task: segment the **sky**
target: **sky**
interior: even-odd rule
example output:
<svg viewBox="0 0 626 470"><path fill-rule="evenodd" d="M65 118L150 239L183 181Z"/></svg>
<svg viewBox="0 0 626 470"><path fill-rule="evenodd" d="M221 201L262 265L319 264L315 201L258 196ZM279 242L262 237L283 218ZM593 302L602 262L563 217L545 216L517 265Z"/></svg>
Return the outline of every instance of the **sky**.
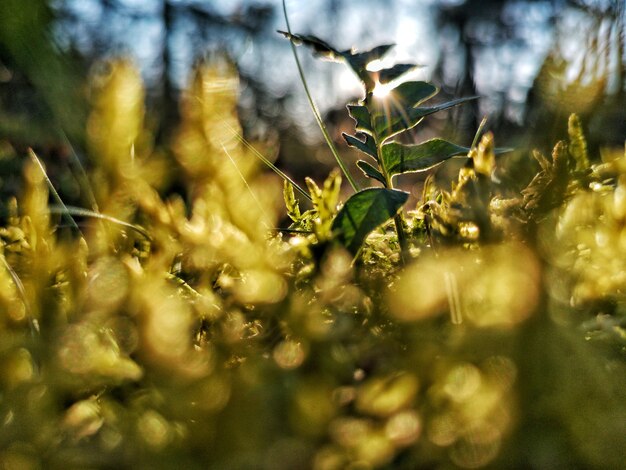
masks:
<svg viewBox="0 0 626 470"><path fill-rule="evenodd" d="M461 5L463 0L286 0L292 31L315 35L342 49L355 47L361 51L387 42L398 45L388 59L392 62L411 62L424 65L412 78L431 81L435 65L442 59L443 83L454 84L462 70L463 58L458 56L459 37L455 31L437 26L434 7ZM505 103L504 113L512 121L522 121L528 92L543 61L556 39L550 21L552 2L509 0L501 18L510 25L513 37L474 50L476 91L481 95L480 112L486 114L496 112ZM160 79L163 37L162 14L163 0L115 0L122 8L119 12L105 18L101 0L56 0L77 17L70 27L60 25L57 35L61 44L72 42L87 50L94 45L94 28L106 28L107 46L113 53L128 54L136 60L149 87L155 85ZM200 50L213 51L226 46L242 71L264 83L269 92L278 98L288 93L295 96L289 105L296 120L311 126L313 121L288 42L275 33L275 29L286 29L280 0L174 0L178 5L192 4L230 17L249 5L271 3L277 10L267 34L254 38L242 34L208 33ZM315 101L323 112L361 93L358 81L345 66L314 60L308 50L297 48ZM173 62L172 80L177 87L183 88L188 80L198 49L190 46L204 33L184 23L171 38ZM565 9L556 13L560 27L574 31L561 34L563 49L575 61L582 44L572 37L584 35L584 20ZM494 34L493 25L487 21L477 23L470 33L480 41Z"/></svg>

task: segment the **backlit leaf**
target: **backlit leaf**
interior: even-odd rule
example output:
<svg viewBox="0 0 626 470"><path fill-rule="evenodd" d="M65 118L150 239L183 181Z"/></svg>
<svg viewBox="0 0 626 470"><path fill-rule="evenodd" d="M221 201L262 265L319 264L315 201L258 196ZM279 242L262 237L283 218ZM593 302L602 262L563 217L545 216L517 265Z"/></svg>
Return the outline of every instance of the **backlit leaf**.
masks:
<svg viewBox="0 0 626 470"><path fill-rule="evenodd" d="M358 131L367 133L371 135L372 131L371 119L370 114L366 106L360 105L352 105L348 104L347 107L350 115L356 122L356 130Z"/></svg>
<svg viewBox="0 0 626 470"><path fill-rule="evenodd" d="M385 180L383 175L375 168L367 162L362 160L358 160L356 164L362 170L365 175L369 177L377 180L385 186Z"/></svg>
<svg viewBox="0 0 626 470"><path fill-rule="evenodd" d="M374 103L378 109L385 106L384 101L391 101L394 106L399 109L413 108L430 98L436 95L439 91L437 87L429 83L421 81L411 81L400 84L391 91L390 95L382 100L375 100Z"/></svg>
<svg viewBox="0 0 626 470"><path fill-rule="evenodd" d="M418 123L421 117L412 122L409 111L438 93L438 88L429 83L421 81L413 81L403 83L393 89L388 95L383 98L378 98L374 96L370 105L373 110L373 117L374 117L379 129L384 129L386 123L390 124L395 123L392 127L397 132L410 128Z"/></svg>
<svg viewBox="0 0 626 470"><path fill-rule="evenodd" d="M393 44L388 44L384 45L378 46L368 51L360 53L351 53L346 59L355 72L365 69L367 65L375 60L381 59L388 51L396 45Z"/></svg>
<svg viewBox="0 0 626 470"><path fill-rule="evenodd" d="M328 43L312 35L291 34L287 32L279 30L278 32L290 40L296 45L303 45L313 50L314 56L337 62L345 61L352 69L364 84L367 90L372 90L375 84L366 68L369 63L375 60L382 58L395 44L380 45L366 52L356 53L351 50L345 50L341 51Z"/></svg>
<svg viewBox="0 0 626 470"><path fill-rule="evenodd" d="M392 67L375 72L370 73L375 79L378 83L385 84L395 80L405 74L418 68L423 67L416 64L397 64Z"/></svg>
<svg viewBox="0 0 626 470"><path fill-rule="evenodd" d="M281 34L286 38L291 40L296 45L303 45L308 47L313 50L314 56L333 61L341 61L344 59L344 55L349 54L350 51L339 51L326 42L312 35L291 34L284 31L278 30L277 32Z"/></svg>
<svg viewBox="0 0 626 470"><path fill-rule="evenodd" d="M352 253L356 254L370 232L394 216L408 198L408 193L395 190L380 188L370 188L355 194L349 198L337 215L332 226L333 232L336 232L338 240Z"/></svg>
<svg viewBox="0 0 626 470"><path fill-rule="evenodd" d="M383 141L399 133L412 128L416 125L425 117L429 115L467 102L478 98L476 97L469 97L455 100L431 107L422 107L403 109L391 104L384 111L375 113L372 117L372 126L381 141Z"/></svg>
<svg viewBox="0 0 626 470"><path fill-rule="evenodd" d="M375 141L373 139L369 134L365 134L365 141L362 141L356 137L342 132L342 135L349 146L356 148L361 151L377 160Z"/></svg>
<svg viewBox="0 0 626 470"><path fill-rule="evenodd" d="M390 175L400 174L410 172L414 172L423 171L433 167L454 156L466 154L471 150L466 147L459 146L441 139L433 139L417 145L404 145L394 142L389 143L382 146L382 157L385 167Z"/></svg>

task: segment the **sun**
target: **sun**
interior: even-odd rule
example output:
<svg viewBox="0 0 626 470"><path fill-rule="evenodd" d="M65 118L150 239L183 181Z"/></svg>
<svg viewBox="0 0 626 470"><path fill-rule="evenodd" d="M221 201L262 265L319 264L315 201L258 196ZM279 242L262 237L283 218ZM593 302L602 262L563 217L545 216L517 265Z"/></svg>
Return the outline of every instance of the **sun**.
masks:
<svg viewBox="0 0 626 470"><path fill-rule="evenodd" d="M387 84L377 83L374 88L372 94L373 92L374 97L378 98L379 99L384 99L388 97L392 89L392 87Z"/></svg>

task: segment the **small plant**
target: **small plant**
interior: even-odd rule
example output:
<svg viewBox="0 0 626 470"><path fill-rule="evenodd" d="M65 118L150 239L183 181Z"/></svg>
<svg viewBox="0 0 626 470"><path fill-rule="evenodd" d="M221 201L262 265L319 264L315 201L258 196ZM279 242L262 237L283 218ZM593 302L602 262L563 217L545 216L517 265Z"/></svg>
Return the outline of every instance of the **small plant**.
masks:
<svg viewBox="0 0 626 470"><path fill-rule="evenodd" d="M414 145L407 145L397 142L393 138L415 127L427 116L467 102L477 97L462 98L432 106L422 106L425 102L437 94L438 90L434 85L421 81L401 81L405 74L418 68L417 64L403 63L376 71L369 71L368 65L383 58L393 48L391 44L378 46L366 52L341 51L315 36L278 31L294 43L312 48L316 57L346 63L359 78L364 88L365 96L359 103L348 105L348 111L356 123L356 135L342 134L347 144L363 153L368 160L358 160L357 165L367 177L380 183L382 187L372 187L358 191L347 200L333 221L332 228L338 240L353 254L357 254L366 238L375 228L393 218L402 253L407 251L407 241L401 208L408 198L408 194L395 188L393 178L397 175L428 170L454 156L467 155L471 149L437 138Z"/></svg>

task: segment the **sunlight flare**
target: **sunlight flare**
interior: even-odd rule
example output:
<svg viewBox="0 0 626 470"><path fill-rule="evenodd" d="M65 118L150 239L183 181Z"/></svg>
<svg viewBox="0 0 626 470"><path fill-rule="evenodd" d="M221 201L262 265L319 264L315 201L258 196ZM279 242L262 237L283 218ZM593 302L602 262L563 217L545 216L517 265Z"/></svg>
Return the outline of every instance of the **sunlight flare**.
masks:
<svg viewBox="0 0 626 470"><path fill-rule="evenodd" d="M377 83L373 91L373 95L378 99L384 99L388 98L393 87L388 84L378 83Z"/></svg>

